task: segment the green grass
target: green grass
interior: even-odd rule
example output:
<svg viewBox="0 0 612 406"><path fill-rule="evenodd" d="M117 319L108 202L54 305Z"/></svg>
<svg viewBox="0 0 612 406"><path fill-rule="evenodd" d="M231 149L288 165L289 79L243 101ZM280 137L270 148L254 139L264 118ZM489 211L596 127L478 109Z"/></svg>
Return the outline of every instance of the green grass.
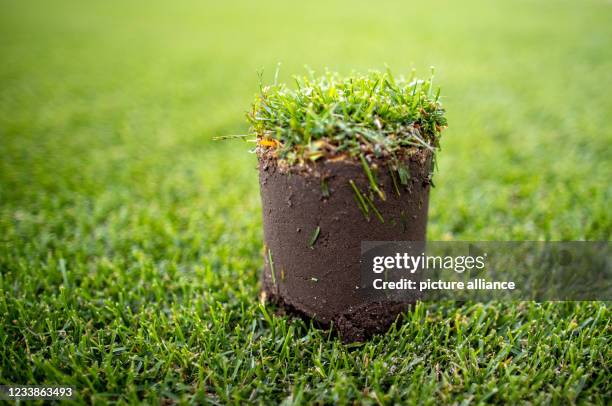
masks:
<svg viewBox="0 0 612 406"><path fill-rule="evenodd" d="M0 384L69 384L77 387L79 402L172 400L217 403L301 401L326 403L461 402L608 403L612 400L610 311L607 303L421 304L398 329L353 348L302 322L276 316L258 303L258 273L263 263L260 208L254 155L245 153L252 145L241 142L213 142L212 137L247 132L244 114L258 89L256 72L264 67L264 82L272 82L277 61L283 62L278 81L286 82L306 64L319 71L327 67L342 74L389 66L396 72L424 71L436 65L436 81L444 86L444 103L451 126L445 131L431 200L429 240L609 240L612 230L610 173L612 60L610 3L602 1L453 2L449 0L409 4L405 2L244 2L233 6L218 2L1 2L0 28Z"/></svg>
<svg viewBox="0 0 612 406"><path fill-rule="evenodd" d="M288 87L284 84L260 85L261 89L247 117L251 125L250 131L260 143L267 142L277 153L280 159L285 159L291 164L295 162L347 155L353 158L364 156L397 160L396 156L412 148L427 148L431 150L439 145L440 132L447 124L440 101L440 87L434 93L433 74L429 80L416 79L414 72L409 81L403 75L396 79L389 69L387 72L371 71L366 74L352 74L346 77L328 71L319 77L312 71L306 76L294 76L295 88ZM368 166L364 162L364 166L368 172Z"/></svg>

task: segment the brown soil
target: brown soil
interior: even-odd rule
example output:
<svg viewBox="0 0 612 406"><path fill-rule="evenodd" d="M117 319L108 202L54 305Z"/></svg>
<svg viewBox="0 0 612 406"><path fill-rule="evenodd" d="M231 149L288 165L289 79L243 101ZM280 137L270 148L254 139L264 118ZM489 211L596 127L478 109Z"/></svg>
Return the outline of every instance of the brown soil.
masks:
<svg viewBox="0 0 612 406"><path fill-rule="evenodd" d="M259 168L263 215L265 250L265 264L262 278L263 292L268 299L281 305L290 312L311 318L323 326L334 326L345 341L361 341L376 333L384 332L403 310L410 306L409 301L400 303L369 299L360 289L360 250L362 241L425 241L430 180L431 152L420 150L406 159L411 177L407 186L400 185L400 197L396 194L392 179L386 167L381 166L376 175L386 195L385 202L376 196L374 203L384 219L384 223L371 213L369 222L364 216L355 200L355 194L349 183L352 179L362 192L367 191L369 183L360 163L349 160L326 160L305 166L284 167L272 156L259 153ZM322 186L325 179L330 195L324 198ZM314 245L309 243L318 227L320 231Z"/></svg>

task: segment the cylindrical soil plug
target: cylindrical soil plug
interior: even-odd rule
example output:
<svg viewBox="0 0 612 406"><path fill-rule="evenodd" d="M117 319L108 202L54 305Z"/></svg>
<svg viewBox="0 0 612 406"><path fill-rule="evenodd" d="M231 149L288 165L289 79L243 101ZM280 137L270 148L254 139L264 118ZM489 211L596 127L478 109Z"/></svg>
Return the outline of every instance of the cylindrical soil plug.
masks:
<svg viewBox="0 0 612 406"><path fill-rule="evenodd" d="M362 241L425 241L427 215L434 157L440 133L446 124L438 93L433 91L431 78L425 81L395 78L389 73L371 72L365 75L342 78L335 74L295 78L297 88L292 90L283 85L262 86L248 117L251 124L251 134L256 137L264 228L264 269L262 279L262 296L292 312L314 320L324 327L332 325L345 341L363 340L374 333L384 332L395 319L417 299L406 295L400 303L384 295L373 296L365 294L360 265Z"/></svg>
<svg viewBox="0 0 612 406"><path fill-rule="evenodd" d="M378 177L380 188L386 192L386 200L376 199L376 214L371 206L365 214L359 204L356 190L368 190L368 180L360 163L349 160L324 161L304 167L284 167L274 158L263 155L259 157L259 168L264 230L265 264L263 276L263 288L266 296L294 312L313 318L324 326L334 325L346 341L362 340L374 333L383 332L410 303L371 301L360 291L360 253L361 241L425 241L431 156L430 150L419 150L405 161L411 176L407 185L401 185L398 196L394 191L393 177L388 173L381 173Z"/></svg>

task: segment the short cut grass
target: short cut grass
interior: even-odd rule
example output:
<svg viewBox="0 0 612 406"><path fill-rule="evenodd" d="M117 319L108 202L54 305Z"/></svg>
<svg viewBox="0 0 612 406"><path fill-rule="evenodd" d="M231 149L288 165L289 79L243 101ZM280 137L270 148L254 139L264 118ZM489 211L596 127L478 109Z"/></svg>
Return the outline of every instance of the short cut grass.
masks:
<svg viewBox="0 0 612 406"><path fill-rule="evenodd" d="M312 71L303 76L295 76L295 89L282 84L262 85L247 116L251 126L251 134L257 137L260 146L276 149L278 157L292 163L326 157L343 155L353 157L363 156L388 159L418 148L434 149L439 146L440 133L446 126L445 112L440 102L440 91L433 88L433 67L431 77L426 80L416 79L414 70L410 78L394 77L391 72L370 71L366 74L353 74L345 77L329 72L318 76Z"/></svg>
<svg viewBox="0 0 612 406"><path fill-rule="evenodd" d="M611 4L601 1L527 2L447 1L434 8L429 2L385 2L375 9L370 2L343 1L295 2L149 2L55 2L4 2L0 16L2 60L0 77L0 385L73 385L76 405L182 404L346 404L350 405L439 404L612 404L612 309L609 302L497 302L485 303L423 302L401 317L403 323L361 345L347 346L304 321L276 315L256 300L260 287L262 215L254 156L239 142L211 142L209 135L247 132L240 117L254 94L253 71L270 59L283 58L285 69L295 71L306 60L314 66L371 64L383 57L394 66L407 66L417 54L444 68L443 100L451 126L445 134L429 214L428 237L432 240L610 240L612 236L612 154L612 98L604 89L612 87Z"/></svg>

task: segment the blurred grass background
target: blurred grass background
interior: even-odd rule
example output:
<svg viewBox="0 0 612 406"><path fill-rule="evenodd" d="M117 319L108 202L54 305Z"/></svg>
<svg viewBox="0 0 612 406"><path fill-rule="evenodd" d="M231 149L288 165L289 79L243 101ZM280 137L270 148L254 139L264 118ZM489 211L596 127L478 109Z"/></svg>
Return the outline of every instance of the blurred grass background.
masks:
<svg viewBox="0 0 612 406"><path fill-rule="evenodd" d="M0 1L0 289L0 383L74 383L82 400L205 400L216 402L256 400L389 402L408 399L518 401L579 400L604 403L610 400L609 309L602 303L567 304L429 305L420 307L402 328L353 351L304 324L270 316L257 306L257 274L262 265L260 206L254 156L247 153L250 143L211 141L212 136L246 132L244 113L257 90L259 69L270 82L278 61L282 63L279 79L287 81L306 66L345 73L389 66L398 75L415 67L422 76L435 64L450 125L444 135L430 212L429 240L610 240L610 209L612 79L611 4L606 1L446 1L416 2L384 1L238 2L50 1Z"/></svg>

